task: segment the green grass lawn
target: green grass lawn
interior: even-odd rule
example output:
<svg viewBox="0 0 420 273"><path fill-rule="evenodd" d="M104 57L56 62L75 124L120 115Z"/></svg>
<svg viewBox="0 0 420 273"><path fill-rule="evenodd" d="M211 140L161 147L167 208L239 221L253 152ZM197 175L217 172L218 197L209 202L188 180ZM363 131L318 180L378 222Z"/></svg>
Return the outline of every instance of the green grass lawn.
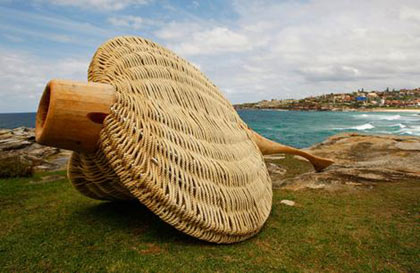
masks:
<svg viewBox="0 0 420 273"><path fill-rule="evenodd" d="M372 189L365 188L350 192L302 191L296 192L275 190L272 213L261 233L246 242L230 245L216 245L197 240L181 233L163 222L138 203L115 203L92 200L77 193L66 179L42 183L38 177L0 180L0 272L328 272L420 272L420 183L412 182L379 185ZM281 199L295 200L298 206L291 207L280 204Z"/></svg>

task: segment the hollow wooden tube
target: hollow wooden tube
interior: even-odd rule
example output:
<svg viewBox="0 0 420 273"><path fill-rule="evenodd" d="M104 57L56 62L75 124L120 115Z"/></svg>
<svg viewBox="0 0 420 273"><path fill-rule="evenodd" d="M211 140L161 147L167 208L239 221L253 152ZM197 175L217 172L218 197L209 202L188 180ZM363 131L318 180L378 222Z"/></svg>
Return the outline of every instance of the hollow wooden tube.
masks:
<svg viewBox="0 0 420 273"><path fill-rule="evenodd" d="M88 82L89 83L63 80L51 80L47 85L42 96L39 106L36 118L36 141L41 144L86 153L90 153L95 151L97 147L100 132L104 118L110 113L110 109L115 100L115 89L112 85ZM270 154L281 153L293 154L301 156L309 160L317 171L320 171L332 164L332 160L327 159L315 156L303 151L271 141L267 139L250 129L246 130L250 130L252 138L264 155Z"/></svg>
<svg viewBox="0 0 420 273"><path fill-rule="evenodd" d="M115 99L115 89L112 85L88 82L79 82L64 80L51 80L46 87L40 101L36 117L36 126L35 133L36 141L41 144L86 153L91 153L95 151L97 146L100 131L103 125L103 120L110 112L110 108Z"/></svg>

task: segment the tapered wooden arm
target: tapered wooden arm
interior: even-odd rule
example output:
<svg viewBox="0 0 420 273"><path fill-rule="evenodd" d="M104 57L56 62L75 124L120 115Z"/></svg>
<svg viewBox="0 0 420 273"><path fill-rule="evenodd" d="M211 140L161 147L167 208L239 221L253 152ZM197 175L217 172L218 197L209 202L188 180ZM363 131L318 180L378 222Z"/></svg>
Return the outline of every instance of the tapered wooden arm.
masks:
<svg viewBox="0 0 420 273"><path fill-rule="evenodd" d="M316 171L321 171L327 167L334 163L332 160L315 156L311 154L301 150L272 141L260 135L254 131L250 129L251 134L253 139L256 143L263 155L266 155L280 153L284 153L302 156L303 157L310 161Z"/></svg>
<svg viewBox="0 0 420 273"><path fill-rule="evenodd" d="M52 80L47 85L42 96L39 106L36 118L36 141L41 144L80 152L89 153L95 152L98 142L100 130L102 129L104 118L110 113L110 109L115 100L115 89L112 85L88 82L90 83L61 80ZM250 129L245 129L251 131L252 138L256 143L263 154L286 153L298 155L308 159L313 165L316 170L320 171L333 163L331 160L317 157L303 151L268 140Z"/></svg>

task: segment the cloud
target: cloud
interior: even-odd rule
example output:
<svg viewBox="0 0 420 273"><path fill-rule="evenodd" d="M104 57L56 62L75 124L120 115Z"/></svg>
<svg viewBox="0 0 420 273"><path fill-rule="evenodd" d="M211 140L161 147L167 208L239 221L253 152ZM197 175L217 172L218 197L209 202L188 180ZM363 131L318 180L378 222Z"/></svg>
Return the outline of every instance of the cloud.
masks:
<svg viewBox="0 0 420 273"><path fill-rule="evenodd" d="M417 51L420 47L419 1L409 0L335 1L331 0L309 1L260 1L242 0L234 2L235 15L228 21L212 20L190 20L174 21L162 27L155 32L156 36L162 39L165 45L198 65L226 94L231 101L236 102L275 98L301 97L328 92L348 92L363 87L367 89L383 89L387 87L404 88L420 87L420 56Z"/></svg>
<svg viewBox="0 0 420 273"><path fill-rule="evenodd" d="M316 67L302 68L299 72L308 80L317 82L326 81L345 81L354 79L360 75L360 71L356 68L342 65L329 65L325 66L320 66Z"/></svg>
<svg viewBox="0 0 420 273"><path fill-rule="evenodd" d="M176 42L178 43L184 41L189 38L191 34L196 33L203 30L203 26L196 22L177 22L173 21L166 24L160 28L155 31L155 36L164 40L168 42Z"/></svg>
<svg viewBox="0 0 420 273"><path fill-rule="evenodd" d="M55 78L69 79L85 81L87 77L88 58L67 58L59 60L47 61L34 56L25 52L11 51L0 49L0 106L1 112L7 112L36 111L37 105L40 97L46 84L50 79Z"/></svg>
<svg viewBox="0 0 420 273"><path fill-rule="evenodd" d="M160 25L162 23L157 20L150 19L148 18L144 18L137 16L126 15L124 16L116 16L108 18L107 21L114 26L122 28L124 28L136 30L143 29Z"/></svg>
<svg viewBox="0 0 420 273"><path fill-rule="evenodd" d="M34 111L44 85L52 77L85 79L89 56L71 57L77 54L88 55L105 40L113 36L135 32L160 43L177 53L201 69L226 95L233 103L275 98L297 98L331 92L346 92L360 89L411 88L420 86L420 0L381 0L361 1L309 0L305 1L243 0L224 3L223 10L210 9L203 3L180 7L168 2L158 8L151 7L146 15L128 8L137 5L145 5L151 1L121 0L33 0L39 2L89 9L89 17L82 11L75 21L64 13L52 16L42 10L32 11L0 7L3 21L0 25L1 37L9 49L0 49L0 111ZM68 56L53 62L45 56ZM20 53L12 48L18 46L28 51ZM104 11L110 13L102 16ZM204 8L207 14L202 14Z"/></svg>
<svg viewBox="0 0 420 273"><path fill-rule="evenodd" d="M417 21L417 23L420 22L420 9L411 8L406 6L400 10L400 18L404 20L410 20Z"/></svg>
<svg viewBox="0 0 420 273"><path fill-rule="evenodd" d="M73 6L84 9L89 8L93 8L101 10L107 10L111 11L122 10L130 6L139 5L143 5L147 4L152 1L146 0L45 0L53 4L67 6Z"/></svg>
<svg viewBox="0 0 420 273"><path fill-rule="evenodd" d="M69 19L58 14L52 15L39 14L32 12L0 7L0 12L2 16L0 20L0 31L8 41L17 42L20 40L25 40L25 45L29 45L31 39L37 39L45 41L49 41L82 46L95 45L103 40L112 36L112 31L97 26L87 21Z"/></svg>
<svg viewBox="0 0 420 273"><path fill-rule="evenodd" d="M221 27L217 26L210 28L197 27L197 25L191 24L191 27L181 23L180 25L174 24L170 25L168 29L163 29L157 32L156 35L161 38L165 39L170 42L169 47L173 48L176 52L185 56L198 55L202 54L211 55L229 52L239 52L246 51L252 48L253 45L247 36L231 30L227 27ZM197 31L193 31L195 27Z"/></svg>
<svg viewBox="0 0 420 273"><path fill-rule="evenodd" d="M174 45L174 49L181 54L187 55L204 54L218 54L224 52L239 52L251 49L252 48L252 44L247 37L243 35L233 31L225 27L214 27L214 28L200 32L194 33L191 41L181 43L175 46Z"/></svg>
<svg viewBox="0 0 420 273"><path fill-rule="evenodd" d="M144 21L141 17L133 16L126 16L122 17L112 17L108 18L108 22L109 22L113 25L119 27L128 27L136 30L142 28L144 25Z"/></svg>

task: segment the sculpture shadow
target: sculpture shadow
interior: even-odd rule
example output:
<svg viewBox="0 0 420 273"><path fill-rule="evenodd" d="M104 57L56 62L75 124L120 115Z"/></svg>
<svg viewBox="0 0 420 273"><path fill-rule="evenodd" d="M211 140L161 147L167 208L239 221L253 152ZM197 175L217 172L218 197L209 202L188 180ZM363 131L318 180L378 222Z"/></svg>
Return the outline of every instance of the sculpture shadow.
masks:
<svg viewBox="0 0 420 273"><path fill-rule="evenodd" d="M74 212L73 216L78 218L86 224L98 225L102 228L113 229L137 236L142 236L148 241L152 241L158 243L172 243L190 245L213 245L213 244L194 238L179 231L159 218L159 217L152 213L148 208L137 201L120 201L109 202L105 201L95 205L79 209Z"/></svg>

